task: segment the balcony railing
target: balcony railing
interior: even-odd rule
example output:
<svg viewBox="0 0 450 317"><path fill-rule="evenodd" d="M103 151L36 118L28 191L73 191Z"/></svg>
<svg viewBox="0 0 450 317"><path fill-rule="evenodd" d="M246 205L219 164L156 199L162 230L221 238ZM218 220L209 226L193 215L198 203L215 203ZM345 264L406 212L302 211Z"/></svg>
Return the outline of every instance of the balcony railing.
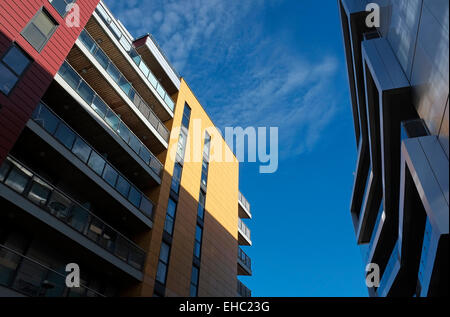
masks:
<svg viewBox="0 0 450 317"><path fill-rule="evenodd" d="M84 28L79 37L81 43L88 49L91 54L105 71L109 74L111 79L116 83L127 97L138 109L165 140L168 141L169 133L167 129L150 107L132 86L132 85L120 71L85 29Z"/></svg>
<svg viewBox="0 0 450 317"><path fill-rule="evenodd" d="M107 12L103 7L102 3L99 3L96 9L96 11L105 23L109 29L119 42L123 48L128 54L145 77L153 88L155 88L158 93L170 110L174 111L174 102L166 91L156 78L144 61L140 55L135 49L133 45L120 29L120 28L115 21L116 19Z"/></svg>
<svg viewBox="0 0 450 317"><path fill-rule="evenodd" d="M64 146L76 156L88 167L105 181L129 202L138 209L148 218L152 220L153 214L153 208L154 204L139 190L97 152L83 139L75 132L61 119L52 111L41 102L32 114L32 119L41 126L60 143Z"/></svg>
<svg viewBox="0 0 450 317"><path fill-rule="evenodd" d="M144 163L150 167L161 178L163 166L159 161L143 143L108 105L94 91L81 77L66 61L60 69L58 73L67 83L100 117L137 155L142 159Z"/></svg>
<svg viewBox="0 0 450 317"><path fill-rule="evenodd" d="M243 252L241 248L238 248L238 259L240 259L243 264L249 269L251 270L251 261L250 257L247 256L244 251Z"/></svg>
<svg viewBox="0 0 450 317"><path fill-rule="evenodd" d="M249 203L241 192L239 192L239 194L238 198L241 203L245 208L249 213L250 211L250 205Z"/></svg>
<svg viewBox="0 0 450 317"><path fill-rule="evenodd" d="M81 284L80 287L68 288L65 282L66 276L50 268L3 245L0 245L0 285L14 290L26 296L41 297L105 297L104 295Z"/></svg>
<svg viewBox="0 0 450 317"><path fill-rule="evenodd" d="M251 297L251 290L246 287L240 280L237 280L237 292L239 296L244 297Z"/></svg>
<svg viewBox="0 0 450 317"><path fill-rule="evenodd" d="M55 217L62 222L91 240L124 262L141 271L143 270L146 254L142 249L103 221L77 202L25 166L21 163L10 157L7 158L0 168L0 182L7 186L43 210Z"/></svg>
<svg viewBox="0 0 450 317"><path fill-rule="evenodd" d="M248 239L249 240L251 240L251 234L250 230L240 218L238 218L238 227L241 231Z"/></svg>

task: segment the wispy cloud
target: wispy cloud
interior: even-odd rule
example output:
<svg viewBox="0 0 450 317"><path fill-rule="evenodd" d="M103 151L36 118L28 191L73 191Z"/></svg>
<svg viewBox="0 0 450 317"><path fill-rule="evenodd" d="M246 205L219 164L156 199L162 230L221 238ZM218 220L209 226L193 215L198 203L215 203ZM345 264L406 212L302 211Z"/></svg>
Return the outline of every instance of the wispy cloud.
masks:
<svg viewBox="0 0 450 317"><path fill-rule="evenodd" d="M147 33L153 33L171 61L186 79L219 128L229 126L279 126L281 159L285 154L294 155L313 150L324 130L335 117L338 110L335 85L338 63L336 57L326 54L312 58L307 58L274 36L266 35L261 20L262 14L279 1L239 1L208 0L172 1L134 1L106 2L135 37Z"/></svg>

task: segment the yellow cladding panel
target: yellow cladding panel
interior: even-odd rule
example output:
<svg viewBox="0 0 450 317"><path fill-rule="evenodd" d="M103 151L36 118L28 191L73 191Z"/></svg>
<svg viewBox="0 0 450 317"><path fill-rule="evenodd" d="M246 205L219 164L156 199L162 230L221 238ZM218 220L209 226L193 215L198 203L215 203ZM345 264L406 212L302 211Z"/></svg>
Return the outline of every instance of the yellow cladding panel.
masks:
<svg viewBox="0 0 450 317"><path fill-rule="evenodd" d="M224 158L232 159L226 162L211 161L209 167L201 260L199 290L199 296L235 296L236 288L237 228L238 216L238 193L239 163L206 113L184 80L182 78L172 129L170 144L177 145L182 115L185 103L191 108L191 115L189 129L189 136L187 144L179 197L166 287L167 295L188 296L191 276L196 224L202 165L202 155L204 142L205 130L211 135L211 151L222 152ZM173 158L170 154L171 146L164 167L172 174L174 163ZM160 199L166 199L161 205L167 205L168 194L160 193Z"/></svg>

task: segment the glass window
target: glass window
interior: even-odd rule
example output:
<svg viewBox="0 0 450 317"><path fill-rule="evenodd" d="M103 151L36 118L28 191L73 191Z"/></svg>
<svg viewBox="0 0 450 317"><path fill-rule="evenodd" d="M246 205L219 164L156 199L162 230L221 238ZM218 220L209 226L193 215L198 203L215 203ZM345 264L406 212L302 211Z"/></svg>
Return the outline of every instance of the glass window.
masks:
<svg viewBox="0 0 450 317"><path fill-rule="evenodd" d="M198 206L198 217L203 220L204 218L204 206L199 203Z"/></svg>
<svg viewBox="0 0 450 317"><path fill-rule="evenodd" d="M55 191L53 191L50 199L49 200L48 207L51 213L55 215L60 218L66 218L68 215L69 210L71 205L71 201L67 198L59 193Z"/></svg>
<svg viewBox="0 0 450 317"><path fill-rule="evenodd" d="M192 284L190 286L190 296L192 297L196 297L197 295L197 286Z"/></svg>
<svg viewBox="0 0 450 317"><path fill-rule="evenodd" d="M200 254L201 248L200 243L197 241L195 241L194 248L194 256L198 258L200 258Z"/></svg>
<svg viewBox="0 0 450 317"><path fill-rule="evenodd" d="M196 233L195 237L197 241L201 242L202 236L202 229L201 227L197 225L196 228Z"/></svg>
<svg viewBox="0 0 450 317"><path fill-rule="evenodd" d="M94 151L92 151L91 154L90 158L88 162L88 166L92 168L97 174L101 176L106 163L104 159L98 154Z"/></svg>
<svg viewBox="0 0 450 317"><path fill-rule="evenodd" d="M166 272L167 268L166 264L162 263L163 262L158 262L158 264L156 278L157 281L163 284L165 283Z"/></svg>
<svg viewBox="0 0 450 317"><path fill-rule="evenodd" d="M184 157L186 141L186 137L184 133L180 133L177 148L177 154L182 160Z"/></svg>
<svg viewBox="0 0 450 317"><path fill-rule="evenodd" d="M199 273L199 269L195 266L193 266L191 278L191 283L195 285L199 284L198 283Z"/></svg>
<svg viewBox="0 0 450 317"><path fill-rule="evenodd" d="M91 149L82 139L78 138L76 138L72 151L73 153L85 163L88 161L91 150Z"/></svg>
<svg viewBox="0 0 450 317"><path fill-rule="evenodd" d="M30 179L32 175L32 174L28 172L23 169L19 169L18 167L14 167L9 174L7 180L6 178L5 184L10 187L14 190L20 193L22 193L24 190Z"/></svg>
<svg viewBox="0 0 450 317"><path fill-rule="evenodd" d="M38 51L41 51L49 39L56 28L57 24L43 8L36 14L30 22L24 29L22 32L22 36Z"/></svg>
<svg viewBox="0 0 450 317"><path fill-rule="evenodd" d="M177 206L175 202L171 199L169 198L167 210L167 214L174 218L175 216L176 206Z"/></svg>
<svg viewBox="0 0 450 317"><path fill-rule="evenodd" d="M2 74L0 77L0 91L7 95L9 94L15 85L18 80L18 77L5 66L4 64L0 63L0 73Z"/></svg>
<svg viewBox="0 0 450 317"><path fill-rule="evenodd" d="M182 125L187 128L189 127L189 122L191 113L191 109L190 108L186 103L183 114Z"/></svg>
<svg viewBox="0 0 450 317"><path fill-rule="evenodd" d="M118 175L118 174L111 166L107 164L105 167L103 174L103 179L107 181L112 187L115 187L116 182Z"/></svg>
<svg viewBox="0 0 450 317"><path fill-rule="evenodd" d="M163 242L161 245L160 256L160 261L165 262L163 263L168 263L169 259L169 255L170 249L169 245Z"/></svg>
<svg viewBox="0 0 450 317"><path fill-rule="evenodd" d="M167 214L164 225L164 230L170 235L174 234L173 233L173 230L174 222L173 218L168 215Z"/></svg>
<svg viewBox="0 0 450 317"><path fill-rule="evenodd" d="M7 52L1 61L0 66L0 72L2 75L0 79L0 89L3 93L8 94L13 88L21 75L32 61L17 47L13 45Z"/></svg>
<svg viewBox="0 0 450 317"><path fill-rule="evenodd" d="M130 184L121 176L119 174L116 186L117 191L121 193L124 197L128 197L128 193L130 188Z"/></svg>
<svg viewBox="0 0 450 317"><path fill-rule="evenodd" d="M61 143L69 149L72 149L73 144L75 140L75 135L72 130L65 125L66 124L60 123L57 130L55 136Z"/></svg>
<svg viewBox="0 0 450 317"><path fill-rule="evenodd" d="M67 9L67 5L72 3L76 1L74 0L49 0L49 1L59 14L63 17L65 16L68 11Z"/></svg>
<svg viewBox="0 0 450 317"><path fill-rule="evenodd" d="M26 68L30 63L30 59L17 47L16 46L12 46L11 48L6 54L3 58L3 63L7 65L17 76L19 76L23 73Z"/></svg>
<svg viewBox="0 0 450 317"><path fill-rule="evenodd" d="M176 193L180 192L179 191L180 182L181 176L182 167L180 164L176 163L174 167L174 171L172 179L171 189Z"/></svg>

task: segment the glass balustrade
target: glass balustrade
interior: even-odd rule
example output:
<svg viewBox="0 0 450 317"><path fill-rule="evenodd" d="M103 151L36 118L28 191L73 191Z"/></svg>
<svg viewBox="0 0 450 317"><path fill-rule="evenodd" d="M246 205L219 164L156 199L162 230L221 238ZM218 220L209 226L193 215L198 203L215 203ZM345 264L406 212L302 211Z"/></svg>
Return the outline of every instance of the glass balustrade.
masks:
<svg viewBox="0 0 450 317"><path fill-rule="evenodd" d="M119 42L124 49L128 54L147 80L151 85L158 93L170 110L174 111L174 107L175 105L173 101L162 85L158 81L137 51L135 49L133 45L128 39L122 32L119 27L116 23L114 18L111 17L101 4L99 4L96 9L96 11Z"/></svg>
<svg viewBox="0 0 450 317"><path fill-rule="evenodd" d="M129 99L139 110L144 116L160 134L168 142L169 133L167 129L148 105L132 86L132 85L107 56L85 29L83 29L79 38L81 42L89 51L102 67L110 76L113 80L121 89Z"/></svg>
<svg viewBox="0 0 450 317"><path fill-rule="evenodd" d="M251 240L250 230L240 218L238 218L238 227L249 240Z"/></svg>
<svg viewBox="0 0 450 317"><path fill-rule="evenodd" d="M247 288L241 281L237 280L237 291L239 296L244 297L251 297L251 293L250 289Z"/></svg>
<svg viewBox="0 0 450 317"><path fill-rule="evenodd" d="M112 109L88 86L77 72L65 61L58 73L82 98L104 121L115 133L119 135L122 139L158 176L162 176L163 165L159 161L141 141L128 127Z"/></svg>
<svg viewBox="0 0 450 317"><path fill-rule="evenodd" d="M76 156L87 166L110 185L128 201L150 219L152 219L153 213L153 203L133 185L129 181L77 134L61 119L52 111L41 102L32 114L32 119Z"/></svg>
<svg viewBox="0 0 450 317"><path fill-rule="evenodd" d="M238 200L239 198L239 200L243 205L248 212L250 212L250 205L249 203L244 196L244 195L239 192Z"/></svg>
<svg viewBox="0 0 450 317"><path fill-rule="evenodd" d="M30 170L21 163L9 156L2 165L0 169L0 183L4 184L33 203L41 209L52 215L65 224L74 229L126 263L139 270L143 270L146 253L135 244L111 227L80 204L61 191L55 188L52 184Z"/></svg>
<svg viewBox="0 0 450 317"><path fill-rule="evenodd" d="M247 268L251 270L251 261L250 257L247 256L244 251L240 248L238 248L238 257Z"/></svg>
<svg viewBox="0 0 450 317"><path fill-rule="evenodd" d="M66 287L66 274L64 269L58 272L5 246L0 245L0 285L14 290L26 296L41 297L105 297L104 295L81 284L80 287L72 288Z"/></svg>

